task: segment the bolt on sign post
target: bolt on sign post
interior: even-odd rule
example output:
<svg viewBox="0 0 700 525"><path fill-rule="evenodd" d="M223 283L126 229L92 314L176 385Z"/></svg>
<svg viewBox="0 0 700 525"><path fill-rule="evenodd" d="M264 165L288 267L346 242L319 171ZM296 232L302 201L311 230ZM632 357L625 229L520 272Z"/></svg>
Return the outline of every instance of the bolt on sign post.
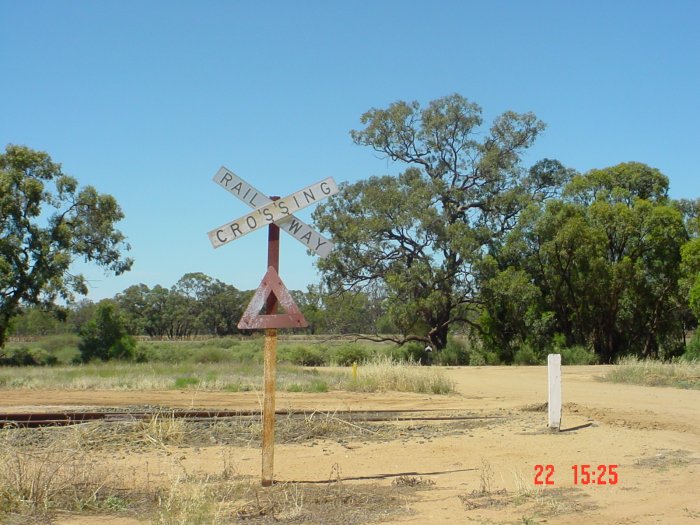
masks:
<svg viewBox="0 0 700 525"><path fill-rule="evenodd" d="M548 354L548 426L551 431L560 431L562 408L561 366L561 354Z"/></svg>
<svg viewBox="0 0 700 525"><path fill-rule="evenodd" d="M268 225L268 247L267 270L260 284L238 324L238 329L264 329L264 384L262 458L262 486L271 486L274 478L274 436L275 414L277 329L304 327L308 325L279 276L279 233L281 228L322 258L327 256L333 248L333 243L292 214L297 211L339 192L335 181L331 177L282 198L268 197L223 166L218 170L212 180L254 209L240 218L229 222L209 232L208 236L213 247L218 248L264 226ZM278 306L283 309L285 313L278 313Z"/></svg>

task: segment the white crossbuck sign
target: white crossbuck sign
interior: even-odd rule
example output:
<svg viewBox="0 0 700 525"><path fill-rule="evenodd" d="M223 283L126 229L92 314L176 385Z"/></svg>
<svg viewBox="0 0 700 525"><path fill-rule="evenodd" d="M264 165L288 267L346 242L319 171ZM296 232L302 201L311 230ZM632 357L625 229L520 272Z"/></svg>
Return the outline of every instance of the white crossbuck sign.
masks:
<svg viewBox="0 0 700 525"><path fill-rule="evenodd" d="M339 191L332 176L283 198L274 201L226 168L221 166L213 178L215 182L255 210L237 219L208 232L208 236L214 248L220 247L264 226L274 223L321 257L327 256L333 248L333 243L310 226L293 215L297 211L335 194Z"/></svg>

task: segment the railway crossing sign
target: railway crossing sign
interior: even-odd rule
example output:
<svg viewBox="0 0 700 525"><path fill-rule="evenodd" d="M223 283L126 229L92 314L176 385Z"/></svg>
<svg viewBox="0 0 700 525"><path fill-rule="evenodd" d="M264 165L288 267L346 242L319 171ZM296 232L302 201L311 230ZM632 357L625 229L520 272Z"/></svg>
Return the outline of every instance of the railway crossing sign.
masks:
<svg viewBox="0 0 700 525"><path fill-rule="evenodd" d="M213 247L218 248L264 226L274 223L321 257L328 256L334 244L310 226L293 215L297 211L337 193L338 189L332 177L320 181L279 200L272 200L264 194L226 168L222 166L214 176L213 181L254 209L253 211L233 221L227 223L209 232L208 236Z"/></svg>
<svg viewBox="0 0 700 525"><path fill-rule="evenodd" d="M327 256L333 248L333 243L292 214L339 192L338 188L332 176L282 198L268 197L226 168L221 167L213 178L215 182L251 207L254 210L207 233L213 248L220 247L264 226L268 226L268 257L267 272L238 324L241 329L265 329L264 350L264 377L262 459L262 486L271 486L273 482L276 361L277 328L306 327L307 323L279 276L279 230L284 230L321 257ZM285 309L285 313L277 313L277 305Z"/></svg>
<svg viewBox="0 0 700 525"><path fill-rule="evenodd" d="M274 268L270 266L261 283L250 302L238 325L238 329L284 328L303 327L309 326L307 322ZM285 313L266 314L262 315L260 311L264 308L273 293L278 304L284 308Z"/></svg>

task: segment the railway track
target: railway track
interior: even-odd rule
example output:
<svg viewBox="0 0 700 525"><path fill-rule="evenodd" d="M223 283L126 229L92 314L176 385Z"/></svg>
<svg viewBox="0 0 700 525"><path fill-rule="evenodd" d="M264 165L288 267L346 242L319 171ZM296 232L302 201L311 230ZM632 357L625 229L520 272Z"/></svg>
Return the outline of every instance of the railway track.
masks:
<svg viewBox="0 0 700 525"><path fill-rule="evenodd" d="M30 413L0 413L0 428L30 428L81 424L93 421L101 421L109 423L143 421L147 421L157 417L184 419L191 421L208 421L238 419L254 419L262 417L259 410L216 411L212 410L162 410L158 411L85 411ZM446 415L449 411L444 409L430 410L420 409L410 410L348 410L326 411L277 410L275 415L291 417L331 416L349 421L363 422L402 421L444 421L501 419L505 416L488 416L453 414Z"/></svg>

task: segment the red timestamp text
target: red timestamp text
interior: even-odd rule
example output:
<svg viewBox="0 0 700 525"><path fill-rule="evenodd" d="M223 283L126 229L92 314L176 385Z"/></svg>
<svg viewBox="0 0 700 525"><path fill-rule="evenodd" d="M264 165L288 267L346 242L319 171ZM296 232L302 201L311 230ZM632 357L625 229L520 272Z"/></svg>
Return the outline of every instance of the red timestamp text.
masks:
<svg viewBox="0 0 700 525"><path fill-rule="evenodd" d="M578 464L570 466L573 476L573 485L615 485L619 483L618 464L601 464L597 465L585 464ZM540 464L534 466L534 485L555 485L555 467L551 464L544 465Z"/></svg>

